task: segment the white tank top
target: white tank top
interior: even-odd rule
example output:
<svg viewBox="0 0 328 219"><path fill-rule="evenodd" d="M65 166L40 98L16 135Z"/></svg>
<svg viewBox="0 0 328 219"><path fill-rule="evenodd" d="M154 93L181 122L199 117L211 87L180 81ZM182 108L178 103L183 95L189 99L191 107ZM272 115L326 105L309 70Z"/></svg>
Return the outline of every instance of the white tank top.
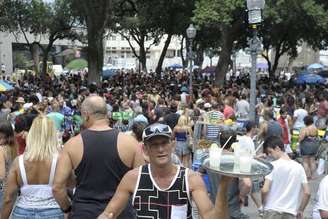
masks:
<svg viewBox="0 0 328 219"><path fill-rule="evenodd" d="M45 184L29 185L27 179L24 163L24 159L23 155L19 155L19 166L21 177L24 185L20 188L21 193L17 201L16 206L26 209L35 208L41 209L52 208L60 208L55 199L52 192L52 188L56 167L57 162L58 154L54 154L52 161L51 168L49 179L49 183Z"/></svg>

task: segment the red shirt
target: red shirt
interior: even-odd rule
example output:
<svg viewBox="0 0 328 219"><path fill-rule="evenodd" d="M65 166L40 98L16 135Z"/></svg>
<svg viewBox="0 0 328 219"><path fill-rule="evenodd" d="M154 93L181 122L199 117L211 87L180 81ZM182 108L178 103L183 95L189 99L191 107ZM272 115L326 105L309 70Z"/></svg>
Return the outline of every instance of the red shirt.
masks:
<svg viewBox="0 0 328 219"><path fill-rule="evenodd" d="M16 141L18 145L18 151L19 155L23 154L25 150L26 145L26 141L25 138L24 139L22 135L17 135L16 137Z"/></svg>
<svg viewBox="0 0 328 219"><path fill-rule="evenodd" d="M278 120L279 123L283 131L282 134L282 139L284 144L290 144L288 133L288 127L286 122L284 118L280 117Z"/></svg>

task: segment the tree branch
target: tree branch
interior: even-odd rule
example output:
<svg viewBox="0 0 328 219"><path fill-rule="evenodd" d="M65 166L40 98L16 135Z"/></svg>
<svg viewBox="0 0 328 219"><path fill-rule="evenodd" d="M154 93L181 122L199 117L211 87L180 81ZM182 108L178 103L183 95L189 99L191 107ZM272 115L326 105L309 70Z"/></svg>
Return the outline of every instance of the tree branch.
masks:
<svg viewBox="0 0 328 219"><path fill-rule="evenodd" d="M125 34L120 33L121 36L126 39L129 45L132 50L133 54L139 59L140 59L140 57L137 53L134 47L131 42L130 38L129 37L124 35Z"/></svg>

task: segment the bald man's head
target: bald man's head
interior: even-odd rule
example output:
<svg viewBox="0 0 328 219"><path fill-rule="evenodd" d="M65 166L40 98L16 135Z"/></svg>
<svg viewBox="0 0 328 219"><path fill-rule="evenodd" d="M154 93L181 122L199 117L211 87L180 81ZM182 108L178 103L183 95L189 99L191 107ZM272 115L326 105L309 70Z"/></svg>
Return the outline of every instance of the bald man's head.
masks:
<svg viewBox="0 0 328 219"><path fill-rule="evenodd" d="M95 119L103 119L107 117L107 112L108 114L106 102L105 103L104 99L98 96L93 96L86 98L83 102L81 108L82 112L85 112Z"/></svg>

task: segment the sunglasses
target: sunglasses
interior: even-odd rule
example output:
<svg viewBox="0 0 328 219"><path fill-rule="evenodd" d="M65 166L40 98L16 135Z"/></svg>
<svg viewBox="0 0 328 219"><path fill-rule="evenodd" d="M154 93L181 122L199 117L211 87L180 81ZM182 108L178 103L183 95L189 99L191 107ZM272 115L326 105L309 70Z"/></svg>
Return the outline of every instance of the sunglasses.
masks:
<svg viewBox="0 0 328 219"><path fill-rule="evenodd" d="M170 133L170 129L169 126L162 124L157 124L159 125L151 126L145 129L145 133L146 137L150 137L148 136L158 133Z"/></svg>

